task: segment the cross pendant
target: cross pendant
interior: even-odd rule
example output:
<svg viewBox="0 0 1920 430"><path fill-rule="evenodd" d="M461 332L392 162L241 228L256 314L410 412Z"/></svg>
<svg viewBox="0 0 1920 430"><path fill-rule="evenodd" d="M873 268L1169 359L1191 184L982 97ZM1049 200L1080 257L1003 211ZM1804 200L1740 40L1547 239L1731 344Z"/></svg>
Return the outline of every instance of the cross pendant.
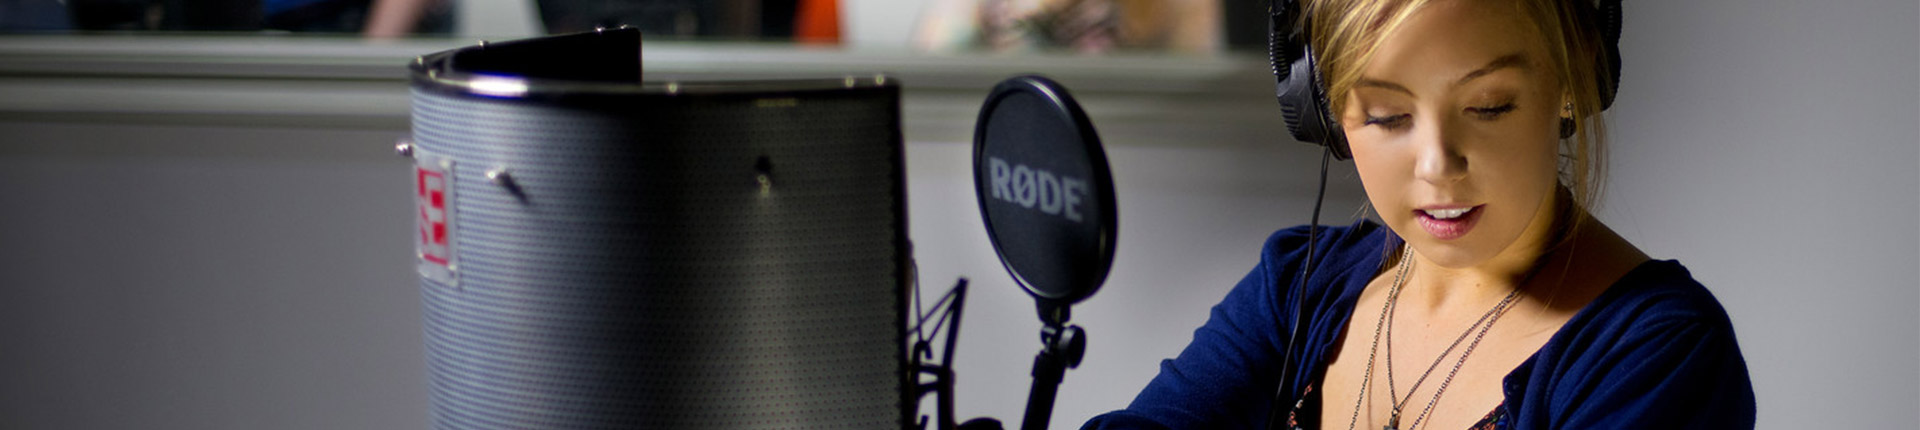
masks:
<svg viewBox="0 0 1920 430"><path fill-rule="evenodd" d="M1398 424L1399 414L1394 412L1390 417L1388 424L1382 427L1382 430L1397 430Z"/></svg>

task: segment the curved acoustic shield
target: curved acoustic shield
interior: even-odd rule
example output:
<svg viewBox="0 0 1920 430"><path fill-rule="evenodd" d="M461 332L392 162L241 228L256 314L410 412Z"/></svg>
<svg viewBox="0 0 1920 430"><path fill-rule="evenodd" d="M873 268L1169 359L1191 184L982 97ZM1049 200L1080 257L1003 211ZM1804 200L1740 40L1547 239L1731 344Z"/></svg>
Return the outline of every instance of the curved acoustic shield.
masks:
<svg viewBox="0 0 1920 430"><path fill-rule="evenodd" d="M907 262L899 88L878 78L774 82L642 82L637 30L608 31L475 46L426 56L412 64L414 185L433 426L437 428L709 428L713 429L902 428L909 422L903 351Z"/></svg>

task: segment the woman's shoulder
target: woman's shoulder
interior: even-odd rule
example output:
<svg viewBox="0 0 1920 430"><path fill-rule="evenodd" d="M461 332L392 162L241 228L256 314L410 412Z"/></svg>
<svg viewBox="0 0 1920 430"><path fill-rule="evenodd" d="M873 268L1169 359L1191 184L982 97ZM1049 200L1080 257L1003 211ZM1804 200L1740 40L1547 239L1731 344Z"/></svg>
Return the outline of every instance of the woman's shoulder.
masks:
<svg viewBox="0 0 1920 430"><path fill-rule="evenodd" d="M1633 354L1637 348L1663 344L1677 346L1674 342L1704 342L1729 347L1728 353L1738 354L1730 317L1718 299L1678 261L1649 259L1631 268L1575 312L1541 350L1538 359L1571 363L1586 362L1620 354Z"/></svg>
<svg viewBox="0 0 1920 430"><path fill-rule="evenodd" d="M1582 232L1545 264L1566 269L1554 272L1562 281L1553 296L1578 309L1566 323L1568 330L1582 332L1580 339L1610 339L1651 336L1683 326L1704 328L1731 334L1730 319L1718 299L1679 261L1654 259L1597 220L1582 228Z"/></svg>
<svg viewBox="0 0 1920 430"><path fill-rule="evenodd" d="M1262 251L1262 261L1278 269L1303 263L1309 252L1313 252L1312 258L1324 267L1345 266L1358 262L1377 259L1391 242L1400 240L1390 230L1368 219L1361 219L1347 226L1303 225L1278 230L1268 237Z"/></svg>
<svg viewBox="0 0 1920 430"><path fill-rule="evenodd" d="M1668 324L1706 325L1716 329L1732 330L1730 318L1722 305L1707 287L1700 283L1684 265L1674 260L1648 260L1637 266L1619 279L1584 311L1587 325L1598 328L1643 329L1655 329Z"/></svg>
<svg viewBox="0 0 1920 430"><path fill-rule="evenodd" d="M1287 312L1297 306L1306 306L1317 310L1312 313L1333 312L1340 314L1349 308L1348 304L1365 286L1379 268L1387 253L1400 239L1389 229L1365 218L1346 226L1300 226L1280 230L1269 236L1263 250L1259 265L1247 280L1259 283L1256 288L1267 290L1274 308ZM1310 255L1314 265L1311 274L1304 282L1300 281Z"/></svg>
<svg viewBox="0 0 1920 430"><path fill-rule="evenodd" d="M1507 388L1528 394L1507 400L1522 420L1533 424L1558 423L1576 428L1589 427L1631 428L1670 425L1689 428L1751 428L1754 410L1751 382L1729 316L1718 300L1685 266L1674 260L1649 260L1635 267L1577 314L1536 356L1509 375Z"/></svg>
<svg viewBox="0 0 1920 430"><path fill-rule="evenodd" d="M1271 234L1267 242L1270 248L1276 244L1289 244L1296 246L1306 243L1309 238L1310 232L1314 232L1321 244L1352 242L1365 240L1376 233L1385 232L1385 228L1372 220L1363 218L1345 226L1331 225L1309 225L1305 224L1281 229Z"/></svg>

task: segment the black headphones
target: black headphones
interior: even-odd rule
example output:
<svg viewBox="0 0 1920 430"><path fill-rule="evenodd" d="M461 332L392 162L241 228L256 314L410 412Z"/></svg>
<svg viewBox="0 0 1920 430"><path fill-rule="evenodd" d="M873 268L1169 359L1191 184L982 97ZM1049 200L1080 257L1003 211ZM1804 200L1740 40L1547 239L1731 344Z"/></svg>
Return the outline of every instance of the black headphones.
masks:
<svg viewBox="0 0 1920 430"><path fill-rule="evenodd" d="M1282 354L1281 373L1268 415L1268 429L1286 429L1285 411L1292 409L1286 404L1288 380L1292 377L1292 357L1300 331L1304 283L1314 274L1319 214L1324 197L1328 158L1351 159L1349 144L1335 113L1330 111L1329 99L1302 18L1303 11L1298 0L1269 0L1269 56L1271 69L1276 78L1276 94L1286 126L1296 140L1324 147L1320 171L1321 179L1311 221L1304 264L1295 286L1288 290L1294 304L1291 331ZM1597 82L1602 111L1609 108L1614 100L1620 75L1620 57L1618 43L1621 32L1621 0L1566 0L1593 6L1575 9L1578 18L1597 26L1602 35L1602 79ZM1562 139L1570 136L1573 130L1571 121L1563 120Z"/></svg>
<svg viewBox="0 0 1920 430"><path fill-rule="evenodd" d="M1301 19L1304 12L1298 0L1269 0L1269 56L1271 69L1276 78L1276 93L1284 121L1292 136L1298 141L1325 146L1340 160L1352 159L1347 140L1334 112L1330 112L1330 104L1316 58L1309 44L1309 34ZM1609 108L1614 100L1620 75L1620 57L1618 43L1621 32L1621 0L1570 0L1583 2L1593 1L1590 8L1576 8L1576 14L1597 26L1602 35L1604 62L1598 89L1602 110Z"/></svg>

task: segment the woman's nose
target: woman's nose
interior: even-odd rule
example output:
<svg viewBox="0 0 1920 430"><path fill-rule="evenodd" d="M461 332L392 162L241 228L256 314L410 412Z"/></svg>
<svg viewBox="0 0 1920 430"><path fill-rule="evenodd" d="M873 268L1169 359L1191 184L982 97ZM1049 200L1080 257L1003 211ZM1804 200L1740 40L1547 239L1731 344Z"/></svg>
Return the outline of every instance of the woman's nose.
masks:
<svg viewBox="0 0 1920 430"><path fill-rule="evenodd" d="M1432 183L1447 183L1457 181L1465 177L1468 170L1468 161L1463 153L1457 136L1451 131L1453 127L1444 120L1430 121L1430 126L1419 128L1425 131L1419 133L1415 146L1416 156L1415 174L1418 179Z"/></svg>

